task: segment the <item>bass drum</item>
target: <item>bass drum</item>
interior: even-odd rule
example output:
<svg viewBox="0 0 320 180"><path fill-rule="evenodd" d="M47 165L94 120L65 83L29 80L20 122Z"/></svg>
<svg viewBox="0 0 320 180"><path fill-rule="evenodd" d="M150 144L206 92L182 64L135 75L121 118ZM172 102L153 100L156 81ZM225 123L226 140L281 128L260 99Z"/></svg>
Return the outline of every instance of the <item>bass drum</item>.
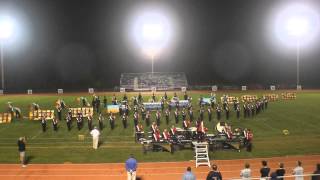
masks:
<svg viewBox="0 0 320 180"><path fill-rule="evenodd" d="M216 130L220 133L222 133L225 128L226 125L227 127L227 123L223 122L218 122L216 126Z"/></svg>

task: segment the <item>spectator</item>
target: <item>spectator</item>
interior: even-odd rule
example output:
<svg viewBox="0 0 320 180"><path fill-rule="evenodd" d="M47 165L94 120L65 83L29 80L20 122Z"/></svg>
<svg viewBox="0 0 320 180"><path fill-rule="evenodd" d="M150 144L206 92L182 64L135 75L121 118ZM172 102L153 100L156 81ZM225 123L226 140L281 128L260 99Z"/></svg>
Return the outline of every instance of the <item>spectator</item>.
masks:
<svg viewBox="0 0 320 180"><path fill-rule="evenodd" d="M196 180L196 179L195 175L191 172L191 167L187 167L187 172L184 173L182 180Z"/></svg>
<svg viewBox="0 0 320 180"><path fill-rule="evenodd" d="M20 161L22 165L22 167L26 167L25 151L26 149L26 142L25 137L20 137L17 144L18 144L18 148L20 159Z"/></svg>
<svg viewBox="0 0 320 180"><path fill-rule="evenodd" d="M312 180L320 180L320 163L318 163L316 167L316 171L313 172L313 174L317 174L319 175L314 175L312 176Z"/></svg>
<svg viewBox="0 0 320 180"><path fill-rule="evenodd" d="M240 175L240 177L244 180L250 180L251 178L251 173L250 164L249 163L245 163L245 168L241 170Z"/></svg>
<svg viewBox="0 0 320 180"><path fill-rule="evenodd" d="M302 166L302 162L301 161L297 161L297 166L293 169L293 173L291 174L295 175L295 180L302 180L304 179L303 175L303 171L304 171Z"/></svg>
<svg viewBox="0 0 320 180"><path fill-rule="evenodd" d="M222 176L221 174L217 169L217 165L213 164L212 167L212 171L209 172L207 176L206 180L222 180Z"/></svg>
<svg viewBox="0 0 320 180"><path fill-rule="evenodd" d="M127 179L130 180L136 180L136 176L137 162L135 158L134 158L132 154L131 154L129 158L125 163L125 165L127 173Z"/></svg>
<svg viewBox="0 0 320 180"><path fill-rule="evenodd" d="M263 160L262 162L262 166L264 166L260 169L261 179L267 179L269 177L270 169L267 165L267 161Z"/></svg>
<svg viewBox="0 0 320 180"><path fill-rule="evenodd" d="M279 167L276 171L276 173L278 180L283 180L284 178L280 176L284 176L285 174L284 163L279 163Z"/></svg>

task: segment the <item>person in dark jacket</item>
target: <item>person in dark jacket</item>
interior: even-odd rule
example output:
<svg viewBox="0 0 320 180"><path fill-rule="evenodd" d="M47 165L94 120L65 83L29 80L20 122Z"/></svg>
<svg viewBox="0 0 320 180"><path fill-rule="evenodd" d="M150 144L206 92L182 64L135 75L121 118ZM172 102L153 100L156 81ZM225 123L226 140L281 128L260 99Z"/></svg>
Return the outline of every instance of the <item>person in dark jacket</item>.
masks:
<svg viewBox="0 0 320 180"><path fill-rule="evenodd" d="M25 153L26 149L26 142L25 137L20 137L17 143L18 147L19 154L20 158L20 161L22 165L22 167L26 167Z"/></svg>
<svg viewBox="0 0 320 180"><path fill-rule="evenodd" d="M262 166L263 166L260 170L261 178L263 178L267 179L269 177L270 169L267 165L267 161L263 160L262 162Z"/></svg>
<svg viewBox="0 0 320 180"><path fill-rule="evenodd" d="M212 167L212 171L209 172L206 178L206 180L222 180L222 173L221 175L220 171L216 170L219 169L216 167L218 166L214 164L210 167Z"/></svg>

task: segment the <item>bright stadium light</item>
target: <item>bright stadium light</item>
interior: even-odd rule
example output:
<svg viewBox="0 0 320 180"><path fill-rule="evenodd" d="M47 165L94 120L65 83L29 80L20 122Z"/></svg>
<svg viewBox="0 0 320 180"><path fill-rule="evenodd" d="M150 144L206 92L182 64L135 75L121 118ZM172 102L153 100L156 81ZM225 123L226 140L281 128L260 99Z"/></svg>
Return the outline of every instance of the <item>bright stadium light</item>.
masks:
<svg viewBox="0 0 320 180"><path fill-rule="evenodd" d="M7 17L0 17L0 38L1 60L1 78L2 90L6 89L5 88L4 81L4 71L3 54L3 50L4 42L10 38L13 34L14 30L14 22L11 18Z"/></svg>
<svg viewBox="0 0 320 180"><path fill-rule="evenodd" d="M168 19L163 15L159 12L151 11L152 12L147 12L140 14L135 21L133 29L134 37L135 40L142 50L144 54L148 55L151 59L152 63L152 74L154 71L153 65L155 56L159 55L160 53L165 47L168 43L170 39L171 33L171 31Z"/></svg>
<svg viewBox="0 0 320 180"><path fill-rule="evenodd" d="M297 69L297 79L296 84L299 89L301 88L300 81L300 71L299 67L300 55L300 50L301 46L308 44L312 41L315 40L319 30L319 14L313 9L309 6L302 4L293 4L281 10L276 18L275 25L275 32L277 37L285 44L289 46L295 47L296 51Z"/></svg>

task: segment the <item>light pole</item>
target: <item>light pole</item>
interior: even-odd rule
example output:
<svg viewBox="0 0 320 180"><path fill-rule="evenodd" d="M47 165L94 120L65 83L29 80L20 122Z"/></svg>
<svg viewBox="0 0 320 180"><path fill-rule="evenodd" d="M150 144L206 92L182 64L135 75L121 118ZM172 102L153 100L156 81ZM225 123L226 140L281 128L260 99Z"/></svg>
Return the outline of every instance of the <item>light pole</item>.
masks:
<svg viewBox="0 0 320 180"><path fill-rule="evenodd" d="M10 38L12 36L13 32L13 22L11 18L7 17L0 17L0 42L1 64L1 87L4 92L5 87L4 78L4 53L3 55L4 49L3 51L4 46L4 42Z"/></svg>
<svg viewBox="0 0 320 180"><path fill-rule="evenodd" d="M301 90L300 69L300 62L301 48L305 45L316 39L318 33L319 25L319 16L317 12L305 4L292 4L284 8L283 8L281 12L277 15L275 23L275 32L278 38L284 43L295 48L296 52L296 86L297 90Z"/></svg>
<svg viewBox="0 0 320 180"><path fill-rule="evenodd" d="M1 40L0 44L1 48L0 46L1 50L1 84L2 86L1 87L3 91L5 89L4 80L4 69L3 54L3 43Z"/></svg>

